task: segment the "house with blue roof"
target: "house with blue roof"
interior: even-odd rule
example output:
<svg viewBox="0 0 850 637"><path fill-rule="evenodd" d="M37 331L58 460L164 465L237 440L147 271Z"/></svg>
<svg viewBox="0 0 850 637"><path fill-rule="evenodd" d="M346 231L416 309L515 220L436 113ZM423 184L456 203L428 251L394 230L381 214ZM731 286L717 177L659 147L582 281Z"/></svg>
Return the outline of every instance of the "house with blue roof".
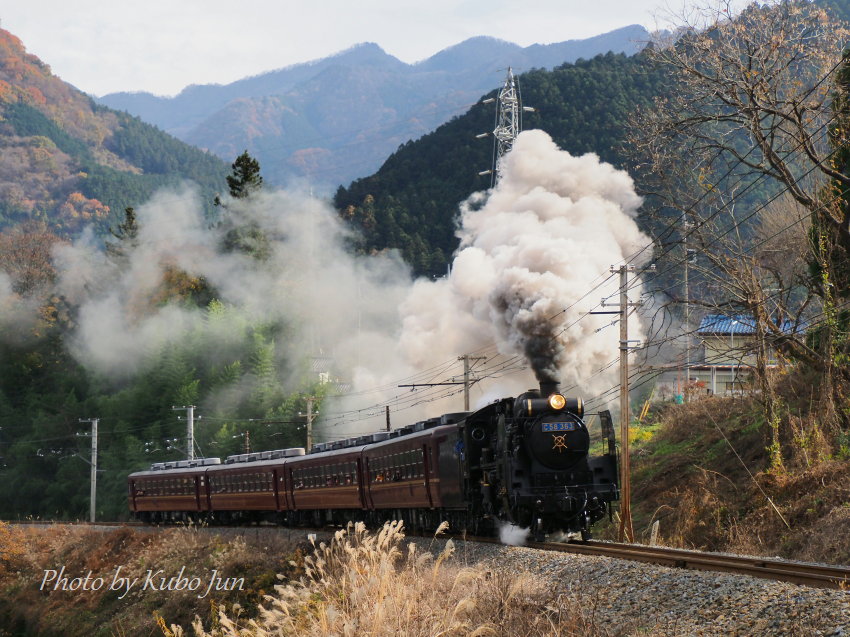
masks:
<svg viewBox="0 0 850 637"><path fill-rule="evenodd" d="M754 318L748 315L730 315L710 314L703 318L697 330L698 347L693 350L694 355L689 364L679 366L665 373L660 382L672 385L674 394L683 394L685 385L700 394L719 395L749 391L752 387L753 368L756 364L756 324ZM788 333L799 333L805 329L805 325L797 325L790 321L784 320L781 326L782 331ZM775 350L768 346L768 366L778 365Z"/></svg>

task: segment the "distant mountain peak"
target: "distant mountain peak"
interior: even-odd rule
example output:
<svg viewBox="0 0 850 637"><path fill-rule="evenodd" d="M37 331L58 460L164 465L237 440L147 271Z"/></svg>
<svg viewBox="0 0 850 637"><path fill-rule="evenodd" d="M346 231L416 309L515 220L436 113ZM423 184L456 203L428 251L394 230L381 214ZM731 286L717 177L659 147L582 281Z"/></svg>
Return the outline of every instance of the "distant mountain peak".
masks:
<svg viewBox="0 0 850 637"><path fill-rule="evenodd" d="M500 84L506 67L512 66L517 73L532 69L547 69L612 51L629 55L638 51L650 35L641 27L634 25L587 39L526 47L487 35L473 36L414 64L403 62L374 42L361 42L324 58L270 71L224 85L191 86L171 100L130 95L104 95L101 103L131 112L187 142L206 148L228 161L245 147L258 158L270 183L284 184L294 176L313 179L331 187L375 170L397 146L427 133ZM305 149L320 150L321 161L306 164L299 159ZM262 99L272 96L276 99L268 104Z"/></svg>

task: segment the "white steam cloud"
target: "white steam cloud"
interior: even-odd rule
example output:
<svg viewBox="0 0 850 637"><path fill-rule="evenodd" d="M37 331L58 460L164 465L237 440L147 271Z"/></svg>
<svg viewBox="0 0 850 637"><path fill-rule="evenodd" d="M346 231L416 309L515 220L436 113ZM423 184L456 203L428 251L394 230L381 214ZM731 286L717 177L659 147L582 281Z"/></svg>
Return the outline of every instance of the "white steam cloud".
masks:
<svg viewBox="0 0 850 637"><path fill-rule="evenodd" d="M517 526L511 523L499 522L498 527L499 538L501 543L510 546L524 546L527 542L530 533L530 529Z"/></svg>
<svg viewBox="0 0 850 637"><path fill-rule="evenodd" d="M78 308L78 326L70 345L76 357L94 370L114 378L129 377L144 365L149 354L186 336L204 321L204 311L185 304L162 303L164 281L179 288L181 279L203 278L223 303L240 309L239 321L282 322L292 336L277 344L279 358L292 360L321 353L335 357L338 366L350 369L357 367L358 342L367 341L386 350L392 348L398 302L409 288L409 270L395 253L367 258L354 258L344 250L345 230L331 207L311 198L287 192L259 193L249 202L229 201L227 215L235 224L255 228L262 234L267 258L261 261L241 251L221 248L230 225L209 227L195 192L189 188L178 192L161 192L137 211L139 232L135 247L127 251L122 266L95 247L87 234L72 245L58 246L53 259L59 271L58 292ZM217 345L225 344L234 325L204 326L215 331L208 355L215 357Z"/></svg>
<svg viewBox="0 0 850 637"><path fill-rule="evenodd" d="M443 370L461 354L485 352L493 363L489 369L501 370L505 366L495 361L514 356L529 361L531 370L495 375L476 384L472 409L496 399L517 394L545 379L559 381L562 387L589 395L610 389L617 368L609 364L618 357L618 329L604 329L613 318L588 315L604 296L617 302L618 280L608 270L630 258L639 266L649 258L650 239L639 231L635 219L641 201L628 174L600 161L594 153L576 157L559 149L545 132L533 130L521 133L504 161L499 182L491 192L475 194L462 205L458 237L462 240L448 277L434 281L415 280L399 309L402 321L396 356L382 356L380 364L364 365L355 376L355 391L364 393L341 400L334 410L351 414L352 424L346 428L342 419L330 423L325 435L364 430L363 421L373 415L374 430L382 427L382 404L406 406L405 415L394 420L394 427L463 408L459 396L435 399L449 392L421 390L420 399L397 387L398 379L423 370ZM640 339L642 330L638 317L630 317L630 332ZM443 373L459 379L459 362L451 370ZM630 298L640 295L640 287L631 284Z"/></svg>
<svg viewBox="0 0 850 637"><path fill-rule="evenodd" d="M81 362L111 379L129 378L146 364L150 356L202 326L214 341L206 355L219 357L238 325L210 324L205 312L188 304L165 303L165 291L202 277L224 304L240 309L239 321L270 321L286 325L287 340L276 344L281 363L321 354L331 360L339 378L351 382L351 392L322 409L325 425L316 431L330 439L383 427L383 405L391 405L394 427L461 408L458 396L434 402L401 399L403 379L434 369L427 380L440 381L459 374L458 356L485 350L490 357L519 355L530 360L534 369L479 383L472 398L477 405L524 390L537 379L555 379L589 393L611 386L611 376L596 372L617 356L617 330L600 328L612 320L586 316L602 296L613 296L618 283L613 278L588 295L593 286L609 277L608 269L650 243L633 221L641 201L634 193L631 178L590 154L576 158L559 149L543 131L522 132L505 161L500 181L491 192L474 194L461 208L460 244L449 277L435 281L411 280L408 269L395 252L358 258L345 249L348 231L328 204L290 192L260 192L249 202L229 201L227 216L237 225L259 229L265 243L266 259L222 248L229 226L210 226L193 188L160 193L137 211L140 230L134 247L127 248L122 261L107 256L86 233L72 245L57 245L53 258L59 274L55 292L78 310L70 349ZM9 279L0 272L0 306L11 298Z"/></svg>
<svg viewBox="0 0 850 637"><path fill-rule="evenodd" d="M404 327L400 344L417 368L494 343L501 354L523 354L531 364L538 380L555 380L591 391L608 384L606 375L590 383L591 376L617 355L617 347L611 330L598 330L606 321L585 314L599 304L600 297L614 294L618 283L613 278L590 295L591 288L608 276L610 265L621 263L651 242L638 228L634 220L641 200L634 192L631 177L589 154L577 158L559 149L544 131L522 132L505 160L500 181L489 195L476 194L463 205L460 234L461 244L448 279L436 283L418 282L402 306Z"/></svg>

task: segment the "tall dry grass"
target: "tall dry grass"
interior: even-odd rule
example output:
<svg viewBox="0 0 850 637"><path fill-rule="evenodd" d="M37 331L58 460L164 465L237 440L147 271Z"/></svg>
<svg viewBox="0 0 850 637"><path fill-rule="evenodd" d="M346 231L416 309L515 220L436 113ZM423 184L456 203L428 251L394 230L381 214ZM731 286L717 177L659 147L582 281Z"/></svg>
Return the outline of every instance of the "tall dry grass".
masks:
<svg viewBox="0 0 850 637"><path fill-rule="evenodd" d="M285 635L360 637L420 636L437 637L462 635L473 637L512 635L574 635L591 636L612 634L594 625L594 620L575 598L553 594L545 584L528 574L461 566L451 559L455 546L450 539L437 555L417 549L413 542L403 547L404 533L400 522L386 523L377 533L369 533L361 523L337 532L329 544L321 542L305 560L305 575L299 582L276 586L276 594L267 596L257 618L243 619L238 608L228 613L221 607L208 632L197 617L192 626L195 637L233 637ZM183 637L184 629L161 620L159 625L167 637Z"/></svg>

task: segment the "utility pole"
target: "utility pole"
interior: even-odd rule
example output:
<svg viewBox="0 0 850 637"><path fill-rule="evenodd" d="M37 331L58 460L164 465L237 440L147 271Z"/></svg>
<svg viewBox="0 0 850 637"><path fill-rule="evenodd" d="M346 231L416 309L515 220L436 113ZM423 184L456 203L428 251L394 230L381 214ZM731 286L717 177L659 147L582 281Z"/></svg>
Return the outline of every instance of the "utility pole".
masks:
<svg viewBox="0 0 850 637"><path fill-rule="evenodd" d="M464 362L464 377L463 381L454 381L431 383L399 384L398 387L410 387L412 391L419 387L432 387L439 386L464 385L464 410L469 412L469 390L471 386L475 381L471 378L470 361L486 360L486 356L475 357L466 354L462 356L459 356L457 360Z"/></svg>
<svg viewBox="0 0 850 637"><path fill-rule="evenodd" d="M620 342L619 346L620 358L620 429L621 447L620 470L620 488L621 492L620 523L618 537L619 541L634 542L634 537L630 501L630 437L629 430L630 416L629 393L629 369L628 356L630 348L630 342L628 336L628 316L630 308L638 306L641 302L630 302L628 298L628 272L635 272L635 266L631 264L625 264L618 267L611 266L610 272L619 274L619 286ZM603 306L609 305L603 301Z"/></svg>
<svg viewBox="0 0 850 637"><path fill-rule="evenodd" d="M695 261L696 257L696 250L688 248L688 231L692 224L686 220L684 211L682 214L682 223L684 231L683 238L683 242L685 255L684 266L684 294L685 316L685 333L686 339L685 348L686 352L685 365L685 375L683 393L683 397L687 396L687 388L690 380L691 348L690 317L689 290L689 265Z"/></svg>
<svg viewBox="0 0 850 637"><path fill-rule="evenodd" d="M312 431L313 421L319 412L313 413L313 406L315 399L314 395L306 397L307 407L307 412L306 414L299 412L299 416L306 416L306 450L308 454L313 445L313 436Z"/></svg>
<svg viewBox="0 0 850 637"><path fill-rule="evenodd" d="M90 522L95 522L96 512L96 485L97 465L98 431L99 418L91 419L79 419L79 422L89 422L92 426L92 431L91 435L92 441L91 453L90 470Z"/></svg>
<svg viewBox="0 0 850 637"><path fill-rule="evenodd" d="M388 404L386 407L385 405L386 425L386 430L387 432L391 431L390 409Z"/></svg>
<svg viewBox="0 0 850 637"><path fill-rule="evenodd" d="M469 390L471 385L470 378L470 361L481 361L486 360L486 356L473 357L468 354L458 357L458 360L462 360L464 364L464 378L463 382L464 388L464 411L469 411Z"/></svg>
<svg viewBox="0 0 850 637"><path fill-rule="evenodd" d="M185 410L187 413L187 460L194 460L194 412L195 406L190 405L179 407L173 406L171 410Z"/></svg>

